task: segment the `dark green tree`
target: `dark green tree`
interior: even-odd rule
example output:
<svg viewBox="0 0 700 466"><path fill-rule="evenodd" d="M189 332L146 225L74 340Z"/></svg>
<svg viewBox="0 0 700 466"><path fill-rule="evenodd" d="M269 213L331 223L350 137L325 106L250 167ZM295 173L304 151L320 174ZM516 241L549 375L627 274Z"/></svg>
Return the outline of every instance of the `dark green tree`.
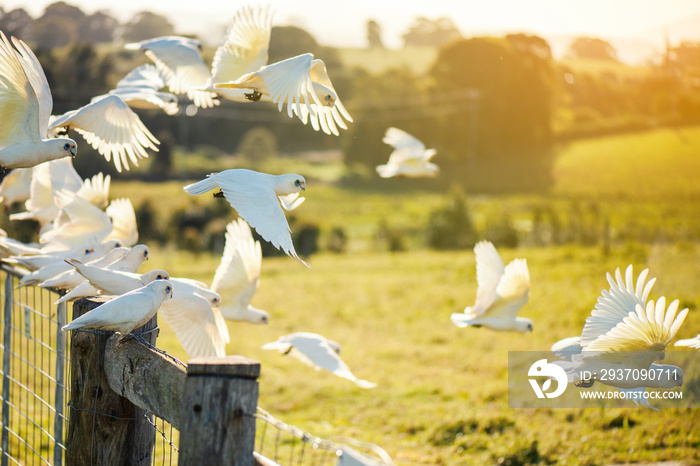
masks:
<svg viewBox="0 0 700 466"><path fill-rule="evenodd" d="M175 33L174 27L166 17L149 11L141 11L134 16L129 22L125 24L122 34L123 40L127 42L134 42L162 36L171 35Z"/></svg>
<svg viewBox="0 0 700 466"><path fill-rule="evenodd" d="M423 46L440 47L448 42L462 37L458 29L454 23L450 18L443 17L433 20L421 16L415 19L408 30L403 36L405 46Z"/></svg>
<svg viewBox="0 0 700 466"><path fill-rule="evenodd" d="M377 21L373 20L369 20L367 23L367 36L368 44L370 48L384 48L384 46L381 37L381 27Z"/></svg>
<svg viewBox="0 0 700 466"><path fill-rule="evenodd" d="M608 42L599 38L583 37L579 37L573 41L569 48L569 54L574 57L581 58L585 58L610 61L618 61L616 49Z"/></svg>
<svg viewBox="0 0 700 466"><path fill-rule="evenodd" d="M79 32L79 39L81 42L96 43L104 43L114 41L116 31L119 26L118 20L103 11L98 11L93 14L85 17L80 23Z"/></svg>
<svg viewBox="0 0 700 466"><path fill-rule="evenodd" d="M31 38L32 25L34 20L23 8L18 8L4 13L0 17L0 29L5 33L8 38L14 36L26 40Z"/></svg>

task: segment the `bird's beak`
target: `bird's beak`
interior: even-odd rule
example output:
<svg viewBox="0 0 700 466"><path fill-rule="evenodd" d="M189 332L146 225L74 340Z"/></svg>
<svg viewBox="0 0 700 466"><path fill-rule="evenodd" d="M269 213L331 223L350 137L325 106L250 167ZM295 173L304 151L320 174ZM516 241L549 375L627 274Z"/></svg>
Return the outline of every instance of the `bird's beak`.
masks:
<svg viewBox="0 0 700 466"><path fill-rule="evenodd" d="M300 186L303 191L305 191L306 187L306 184L305 183Z"/></svg>
<svg viewBox="0 0 700 466"><path fill-rule="evenodd" d="M78 147L74 146L70 149L69 153L71 154L71 157L75 157L77 153L77 148Z"/></svg>

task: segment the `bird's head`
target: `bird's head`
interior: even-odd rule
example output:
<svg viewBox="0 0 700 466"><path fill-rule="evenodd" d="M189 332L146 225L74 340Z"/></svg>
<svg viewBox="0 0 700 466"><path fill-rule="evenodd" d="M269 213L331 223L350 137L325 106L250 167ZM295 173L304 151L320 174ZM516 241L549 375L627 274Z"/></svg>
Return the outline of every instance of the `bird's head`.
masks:
<svg viewBox="0 0 700 466"><path fill-rule="evenodd" d="M142 276L142 282L147 284L158 280L169 280L170 278L169 274L165 270L157 269L144 273Z"/></svg>
<svg viewBox="0 0 700 466"><path fill-rule="evenodd" d="M516 330L519 332L524 333L528 333L533 331L534 327L533 321L527 318L518 317L517 319L516 317Z"/></svg>
<svg viewBox="0 0 700 466"><path fill-rule="evenodd" d="M274 186L275 192L278 196L284 196L306 190L306 182L303 176L295 174L286 174L278 176L275 188Z"/></svg>
<svg viewBox="0 0 700 466"><path fill-rule="evenodd" d="M73 139L69 138L56 138L54 139L50 139L49 142L53 151L57 157L55 158L60 158L68 156L73 157L77 154L77 144Z"/></svg>
<svg viewBox="0 0 700 466"><path fill-rule="evenodd" d="M324 106L333 107L337 99L337 95L333 90L328 87L315 81L311 84L316 95Z"/></svg>

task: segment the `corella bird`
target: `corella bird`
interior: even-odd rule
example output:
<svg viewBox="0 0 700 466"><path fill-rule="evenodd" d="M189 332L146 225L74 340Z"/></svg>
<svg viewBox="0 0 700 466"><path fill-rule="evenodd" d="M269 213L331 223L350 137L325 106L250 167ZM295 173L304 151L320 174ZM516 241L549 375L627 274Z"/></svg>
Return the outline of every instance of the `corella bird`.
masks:
<svg viewBox="0 0 700 466"><path fill-rule="evenodd" d="M451 318L452 322L459 327L473 326L478 327L483 326L493 330L504 331L531 332L533 328L533 323L530 319L516 316L529 299L530 283L528 267L525 259L514 259L505 267L494 245L488 241L481 241L475 245L474 250L476 257L476 272L478 284L474 306L465 308L464 313L452 313Z"/></svg>
<svg viewBox="0 0 700 466"><path fill-rule="evenodd" d="M245 95L251 100L259 100L263 96L269 97L273 103L277 103L279 112L286 102L287 112L291 118L295 113L305 125L309 120L316 131L320 129L327 134L339 135L338 127L347 130L347 125L343 119L353 122L351 117L338 97L328 75L324 61L314 58L313 54L307 53L262 67L257 71L244 75L232 82L214 84L215 89L250 89L250 93Z"/></svg>
<svg viewBox="0 0 700 466"><path fill-rule="evenodd" d="M166 85L164 73L158 69L155 65L147 64L137 67L131 71L117 83L115 89L109 91L110 94L119 96L129 107L140 109L162 109L167 115L174 115L179 112L178 100L177 96L171 93L159 91Z"/></svg>
<svg viewBox="0 0 700 466"><path fill-rule="evenodd" d="M376 167L377 173L383 178L398 177L396 178L407 177L415 178L418 177L434 177L438 175L440 168L429 160L436 154L436 149L426 149L423 143L413 136L406 132L394 127L389 127L386 132L382 142L392 146L394 150L391 154L387 163Z"/></svg>
<svg viewBox="0 0 700 466"><path fill-rule="evenodd" d="M76 155L77 147L75 141L69 138L48 138L49 119L53 104L50 89L44 72L37 58L24 42L13 37L12 42L16 49L10 43L6 36L0 30L0 121L0 168L28 168L47 161Z"/></svg>
<svg viewBox="0 0 700 466"><path fill-rule="evenodd" d="M665 297L661 297L655 302L647 299L655 279L646 282L648 268L641 272L635 284L632 264L626 270L624 280L618 267L613 278L608 272L607 279L611 288L607 291L603 290L584 326L580 337L572 337L561 340L551 347L553 354L565 360L553 362L566 370L569 381L583 387L591 387L596 381L617 388L635 401L649 407L648 399L633 396L633 392L645 391L645 388L672 388L683 385L683 371L677 366L654 363L664 357L666 348L677 332L688 313L688 308L678 312L679 301L675 300L666 307ZM604 377L604 371L619 369L653 371L661 373L663 377L618 377L612 378ZM595 375L589 379L581 379L586 372Z"/></svg>
<svg viewBox="0 0 700 466"><path fill-rule="evenodd" d="M173 294L173 285L167 280L156 280L142 287L121 295L104 303L62 327L63 331L82 329L100 329L114 331L124 335L145 324L156 314L162 303L172 298Z"/></svg>
<svg viewBox="0 0 700 466"><path fill-rule="evenodd" d="M255 72L267 63L273 13L270 6L255 5L241 7L235 14L230 26L222 43L216 50L212 63L211 78L206 89L216 93L222 97L234 101L243 102L250 101L245 95L250 89L228 88L214 88L215 84L234 81L248 73Z"/></svg>
<svg viewBox="0 0 700 466"><path fill-rule="evenodd" d="M197 107L207 108L219 105L219 101L214 93L203 90L207 85L211 74L201 55L201 42L195 39L177 36L164 36L133 43L126 44L125 48L129 50L143 50L148 58L152 60L156 66L164 75L170 91L175 94L187 94Z"/></svg>
<svg viewBox="0 0 700 466"><path fill-rule="evenodd" d="M224 251L211 285L211 290L218 293L222 296L222 304L219 308L224 318L237 321L243 321L258 324L267 324L269 320L269 314L265 311L253 307L250 303L259 286L261 269L262 255L260 243L254 240L249 226L244 220L240 218L229 223L226 230Z"/></svg>
<svg viewBox="0 0 700 466"><path fill-rule="evenodd" d="M262 349L277 349L280 353L292 355L303 362L318 370L324 369L340 377L350 380L360 387L366 389L376 387L375 383L360 379L354 376L347 365L339 356L340 350L339 344L316 333L298 332L284 336L273 342L263 345Z"/></svg>
<svg viewBox="0 0 700 466"><path fill-rule="evenodd" d="M265 239L281 250L308 266L308 264L298 257L292 241L290 228L282 209L291 210L295 208L303 202L304 198L299 196L300 192L306 189L306 182L304 177L295 174L271 175L246 169L230 169L208 175L205 179L184 187L185 191L193 195L201 194L219 187L221 191L213 196L218 197L224 197L245 221Z"/></svg>

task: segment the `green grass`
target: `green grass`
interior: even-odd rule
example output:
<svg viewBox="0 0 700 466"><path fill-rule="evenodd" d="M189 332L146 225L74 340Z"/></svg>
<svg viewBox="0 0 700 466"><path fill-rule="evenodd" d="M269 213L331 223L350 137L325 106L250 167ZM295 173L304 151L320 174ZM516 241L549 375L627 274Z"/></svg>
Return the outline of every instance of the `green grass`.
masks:
<svg viewBox="0 0 700 466"><path fill-rule="evenodd" d="M685 128L579 141L560 148L554 168L555 183L549 193L494 196L469 195L469 208L479 232L505 212L515 223L522 239L520 249L500 249L504 260L527 257L532 283L531 300L521 313L535 321L535 331L528 335L496 333L483 329L460 329L451 324L448 316L473 303L476 289L474 256L471 251L434 252L426 249L423 238L430 211L444 202L447 191L419 189L411 182L389 182L372 189L347 188L315 176L304 196L308 199L294 214L293 226L306 222L317 223L324 232L341 225L349 236L348 254L321 253L310 257L311 270L286 257L264 259L262 282L252 304L271 313L271 322L265 326L228 323L232 339L226 351L261 360L260 405L282 420L321 437L335 439L345 436L382 445L399 464L601 464L676 460L691 463L700 461L700 416L697 409L667 409L657 413L632 406L616 409L509 409L507 402L507 350L546 350L558 339L578 335L602 288L607 288L605 273L633 263L637 274L646 266L657 280L652 297L678 298L691 311L677 337L686 339L700 332L700 252L699 167L700 128ZM259 347L295 330L317 332L342 344L344 359L358 377L379 383L374 390L364 390L325 372L317 372L295 360ZM612 225L610 253L603 254L603 244L531 247L534 211L550 209L564 228L600 228L606 220ZM203 206L218 201L207 195L192 197L182 191L183 181L156 185L114 182L112 196L128 195L136 205L146 199L157 200L158 216L183 205ZM154 247L147 269L164 268L172 274L210 282L220 257ZM381 221L406 235L409 253L386 253L374 237ZM158 345L183 359L186 354L165 324Z"/></svg>

